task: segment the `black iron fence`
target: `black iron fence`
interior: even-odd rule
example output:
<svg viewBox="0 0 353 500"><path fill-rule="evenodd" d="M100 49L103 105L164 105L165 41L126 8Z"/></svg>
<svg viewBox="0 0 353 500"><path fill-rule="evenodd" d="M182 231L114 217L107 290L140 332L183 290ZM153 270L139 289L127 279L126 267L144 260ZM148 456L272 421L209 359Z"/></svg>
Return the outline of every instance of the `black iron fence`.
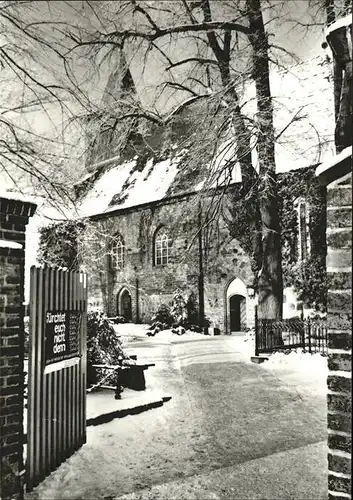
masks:
<svg viewBox="0 0 353 500"><path fill-rule="evenodd" d="M260 319L256 317L255 328L255 355L262 353L269 353L277 351L291 350L298 348L302 348L311 353L327 354L327 326L325 320L308 319L294 318L282 320Z"/></svg>
<svg viewBox="0 0 353 500"><path fill-rule="evenodd" d="M305 339L306 343L305 346L309 352L318 352L325 355L327 354L328 342L328 336L327 325L325 320L313 320L309 319L305 320L305 324L306 334Z"/></svg>

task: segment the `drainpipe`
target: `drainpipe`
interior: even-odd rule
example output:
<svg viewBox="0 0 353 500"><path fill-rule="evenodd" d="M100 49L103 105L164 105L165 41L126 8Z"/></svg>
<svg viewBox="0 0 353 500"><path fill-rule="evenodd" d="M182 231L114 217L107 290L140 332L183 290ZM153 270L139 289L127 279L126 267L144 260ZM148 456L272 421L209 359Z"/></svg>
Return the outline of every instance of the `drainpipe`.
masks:
<svg viewBox="0 0 353 500"><path fill-rule="evenodd" d="M199 273L198 280L199 302L199 325L202 329L204 326L204 282L203 259L203 244L202 237L203 239L202 222L202 211L201 202L199 202L198 221L198 236L199 258Z"/></svg>
<svg viewBox="0 0 353 500"><path fill-rule="evenodd" d="M137 269L135 266L135 275L136 273L135 282L135 291L136 309L136 323L138 323L140 322L139 313L139 281L137 273Z"/></svg>

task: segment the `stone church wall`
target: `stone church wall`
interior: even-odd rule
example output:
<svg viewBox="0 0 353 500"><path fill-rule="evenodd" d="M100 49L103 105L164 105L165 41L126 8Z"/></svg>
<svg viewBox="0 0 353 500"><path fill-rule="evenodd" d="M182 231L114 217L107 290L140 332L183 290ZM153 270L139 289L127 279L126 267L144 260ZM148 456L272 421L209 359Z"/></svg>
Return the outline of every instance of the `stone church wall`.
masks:
<svg viewBox="0 0 353 500"><path fill-rule="evenodd" d="M198 197L189 195L150 205L122 210L104 218L93 222L99 228L99 233L108 237L119 233L123 237L125 245L125 261L123 270L109 269L109 260L103 256L105 270L101 273L91 273L89 292L89 303L102 306L110 317L122 314L120 300L122 291L127 289L131 296L132 310L132 321L144 323L150 321L152 315L162 303L171 305L174 291L180 287L188 297L192 294L196 300L196 305L198 309L199 289L199 273L200 259L198 231ZM234 278L240 278L245 284L250 285L253 279L249 258L242 249L237 241L231 238L225 224L219 219L216 232L209 249L203 248L204 290L205 316L224 333L227 328L225 313L227 287ZM165 266L155 266L154 261L154 236L157 230L163 226L168 230L171 240L169 264ZM252 310L248 308L247 315L252 327Z"/></svg>

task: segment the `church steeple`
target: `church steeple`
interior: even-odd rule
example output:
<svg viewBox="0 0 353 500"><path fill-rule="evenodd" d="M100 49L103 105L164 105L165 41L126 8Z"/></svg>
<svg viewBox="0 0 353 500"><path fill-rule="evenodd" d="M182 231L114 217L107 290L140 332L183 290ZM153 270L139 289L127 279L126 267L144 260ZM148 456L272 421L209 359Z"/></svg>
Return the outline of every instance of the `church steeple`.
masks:
<svg viewBox="0 0 353 500"><path fill-rule="evenodd" d="M131 100L136 100L137 94L136 89L129 66L127 63L125 55L121 48L117 68L109 75L102 99L102 107L108 107L112 105L115 107L123 107L125 99Z"/></svg>
<svg viewBox="0 0 353 500"><path fill-rule="evenodd" d="M123 50L121 48L118 56L118 60L113 71L109 74L105 88L102 96L98 121L98 126L96 121L91 130L91 136L88 141L86 160L86 168L89 172L93 170L93 165L99 162L110 158L119 154L122 145L135 126L134 120L124 120L120 122L119 118L125 114L131 112L138 99L135 84Z"/></svg>

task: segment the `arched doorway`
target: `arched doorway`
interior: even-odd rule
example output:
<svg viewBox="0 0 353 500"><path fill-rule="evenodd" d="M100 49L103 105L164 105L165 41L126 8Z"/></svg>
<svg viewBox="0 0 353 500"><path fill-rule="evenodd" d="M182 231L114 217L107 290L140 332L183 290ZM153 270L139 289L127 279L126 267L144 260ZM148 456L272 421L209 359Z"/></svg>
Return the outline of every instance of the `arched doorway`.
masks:
<svg viewBox="0 0 353 500"><path fill-rule="evenodd" d="M132 306L131 295L129 291L125 288L120 293L118 299L118 314L119 314L125 317L126 321L131 321L132 319Z"/></svg>
<svg viewBox="0 0 353 500"><path fill-rule="evenodd" d="M248 325L248 297L246 285L240 278L234 278L229 281L225 290L225 331L229 334L237 332L244 332Z"/></svg>
<svg viewBox="0 0 353 500"><path fill-rule="evenodd" d="M230 328L230 332L237 332L241 331L245 328L246 324L246 299L244 296L236 294L237 295L232 295L229 299L229 312Z"/></svg>

